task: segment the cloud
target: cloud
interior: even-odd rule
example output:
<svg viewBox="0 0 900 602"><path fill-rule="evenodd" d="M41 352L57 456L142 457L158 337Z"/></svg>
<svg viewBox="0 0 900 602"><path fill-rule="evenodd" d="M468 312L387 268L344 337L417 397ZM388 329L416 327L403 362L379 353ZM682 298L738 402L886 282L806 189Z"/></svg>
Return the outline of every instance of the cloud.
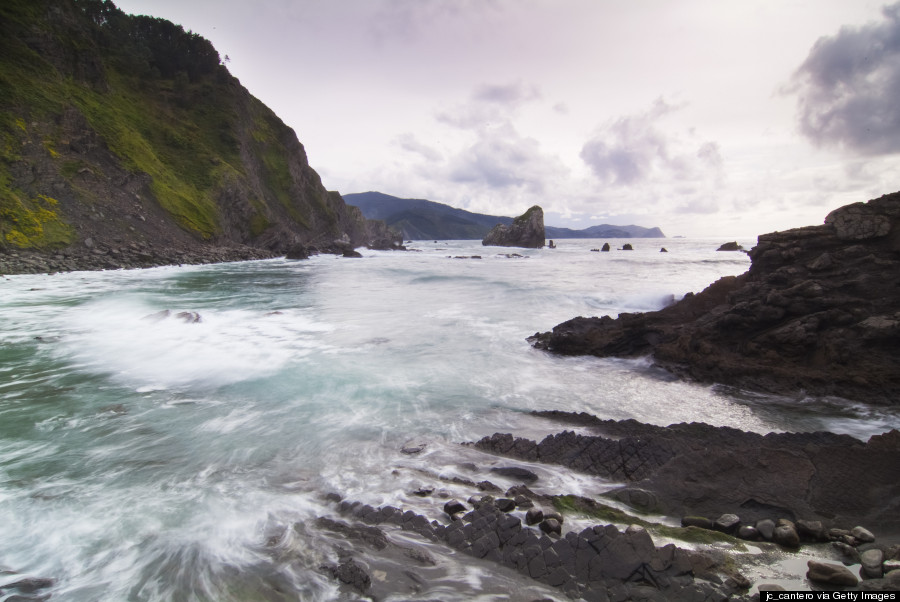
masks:
<svg viewBox="0 0 900 602"><path fill-rule="evenodd" d="M415 154L419 155L428 161L435 162L442 160L443 156L438 150L421 142L411 133L405 133L398 136L394 142L402 149Z"/></svg>
<svg viewBox="0 0 900 602"><path fill-rule="evenodd" d="M540 194L546 192L553 182L564 176L568 171L557 157L544 153L536 139L521 136L510 123L481 131L473 144L464 148L450 160L448 178L455 183L472 184L482 188L496 191L514 189Z"/></svg>
<svg viewBox="0 0 900 602"><path fill-rule="evenodd" d="M464 130L476 129L510 123L516 110L528 103L541 98L541 92L537 86L519 81L505 84L481 84L473 92L468 102L457 106L452 109L439 112L435 118L440 122Z"/></svg>
<svg viewBox="0 0 900 602"><path fill-rule="evenodd" d="M711 175L718 179L722 176L723 163L719 146L714 142L704 142L695 150L690 149L690 141L685 142L679 137L665 131L660 123L666 116L681 109L684 105L671 105L659 97L648 110L616 119L599 128L596 134L583 145L580 157L602 183L620 186L633 186L665 179L684 181L703 179Z"/></svg>
<svg viewBox="0 0 900 602"><path fill-rule="evenodd" d="M516 107L529 101L541 98L541 93L537 86L533 85L528 85L520 81L515 83L505 84L482 84L475 91L473 95L473 100L499 104L509 107Z"/></svg>
<svg viewBox="0 0 900 602"><path fill-rule="evenodd" d="M791 84L783 91L798 94L798 116L801 133L817 145L834 146L869 156L900 153L900 2L882 8L883 21L856 28L844 27L834 36L820 38L813 46L807 58L794 74Z"/></svg>

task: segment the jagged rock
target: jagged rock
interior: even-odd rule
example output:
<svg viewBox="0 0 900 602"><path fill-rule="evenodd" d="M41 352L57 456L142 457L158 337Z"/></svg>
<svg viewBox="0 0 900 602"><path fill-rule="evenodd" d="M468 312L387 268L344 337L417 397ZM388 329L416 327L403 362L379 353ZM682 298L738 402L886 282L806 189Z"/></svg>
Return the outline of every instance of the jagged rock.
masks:
<svg viewBox="0 0 900 602"><path fill-rule="evenodd" d="M522 215L514 219L512 225L499 224L492 229L482 241L483 245L507 246L533 248L542 248L545 243L545 233L542 207L535 205Z"/></svg>
<svg viewBox="0 0 900 602"><path fill-rule="evenodd" d="M745 249L736 242L728 242L721 245L716 251L742 251Z"/></svg>
<svg viewBox="0 0 900 602"><path fill-rule="evenodd" d="M806 576L809 580L824 584L842 586L856 586L859 580L850 570L841 565L810 560L807 564L809 569Z"/></svg>
<svg viewBox="0 0 900 602"><path fill-rule="evenodd" d="M801 517L809 521L828 521L829 525L877 524L900 529L900 438L880 436L867 445L852 437L830 433L772 433L765 435L695 423L664 427L629 421L600 420L594 417L560 412L538 412L534 414L580 425L589 425L603 435L585 435L565 430L537 442L498 433L472 444L482 451L527 461L561 465L588 474L625 483L624 487L603 494L629 504L635 498L652 501L654 512L677 516L718 516L724 510L736 510L747 524L754 524L766 540L774 537L775 519ZM782 529L783 545L791 545L798 531Z"/></svg>
<svg viewBox="0 0 900 602"><path fill-rule="evenodd" d="M535 347L559 354L632 357L651 355L656 363L677 375L703 382L715 382L758 391L789 394L832 395L870 403L898 404L900 392L900 287L888 286L900 271L900 192L834 211L825 224L761 235L750 253L751 269L739 276L728 276L662 310L640 314L623 313L617 317L577 317L557 325L553 330L528 337Z"/></svg>
<svg viewBox="0 0 900 602"><path fill-rule="evenodd" d="M663 246L660 250L661 253L668 253L668 250L664 247Z"/></svg>
<svg viewBox="0 0 900 602"><path fill-rule="evenodd" d="M364 593L371 588L371 578L363 567L350 558L340 564L329 569L334 578L346 584L361 593Z"/></svg>

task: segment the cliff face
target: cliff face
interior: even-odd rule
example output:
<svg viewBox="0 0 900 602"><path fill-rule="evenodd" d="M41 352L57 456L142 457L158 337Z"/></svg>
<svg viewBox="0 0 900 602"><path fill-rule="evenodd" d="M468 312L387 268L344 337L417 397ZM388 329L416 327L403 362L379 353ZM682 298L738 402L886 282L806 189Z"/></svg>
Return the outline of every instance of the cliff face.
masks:
<svg viewBox="0 0 900 602"><path fill-rule="evenodd" d="M511 225L498 224L490 231L482 241L483 245L507 246L531 248L542 248L545 243L545 232L542 207L535 205L522 215L514 219Z"/></svg>
<svg viewBox="0 0 900 602"><path fill-rule="evenodd" d="M296 243L315 244L347 236L355 246L366 244L370 228L360 213L345 204L339 194L325 190L294 132L229 74L210 42L165 20L125 15L106 0L11 0L0 6L0 271L15 272L16 256L42 257L36 265L50 270L77 267L124 267L176 262L186 257L202 259L263 257L282 253Z"/></svg>
<svg viewBox="0 0 900 602"><path fill-rule="evenodd" d="M631 356L652 354L655 360L672 371L700 381L730 384L750 389L784 393L804 391L817 395L835 395L867 402L900 403L900 288L896 274L900 273L900 191L865 203L847 205L826 216L825 224L762 235L750 253L752 267L742 276L723 278L702 291L660 311L598 318L575 318L531 338L536 347L562 354L588 354L602 356Z"/></svg>

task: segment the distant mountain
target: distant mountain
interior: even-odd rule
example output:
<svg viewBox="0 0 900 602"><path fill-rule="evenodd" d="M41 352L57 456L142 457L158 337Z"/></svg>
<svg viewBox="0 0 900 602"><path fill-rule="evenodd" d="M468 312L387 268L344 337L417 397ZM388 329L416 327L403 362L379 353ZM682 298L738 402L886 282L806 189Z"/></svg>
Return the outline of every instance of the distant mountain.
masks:
<svg viewBox="0 0 900 602"><path fill-rule="evenodd" d="M482 239L498 223L509 225L513 222L513 217L485 215L454 208L447 205L422 199L404 199L377 192L343 194L344 202L359 208L367 219L383 220L391 227L403 233L403 238L409 240L449 240ZM617 226L603 224L580 230L549 226L545 226L547 239L584 238L666 238L659 227L647 228L633 225Z"/></svg>

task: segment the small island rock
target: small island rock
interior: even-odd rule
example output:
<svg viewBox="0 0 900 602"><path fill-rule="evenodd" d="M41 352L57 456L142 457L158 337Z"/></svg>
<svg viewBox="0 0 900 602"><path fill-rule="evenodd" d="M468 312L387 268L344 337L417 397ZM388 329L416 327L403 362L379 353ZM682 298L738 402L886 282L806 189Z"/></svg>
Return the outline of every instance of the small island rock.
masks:
<svg viewBox="0 0 900 602"><path fill-rule="evenodd" d="M482 241L483 246L489 245L534 248L542 248L545 243L545 233L543 211L540 206L534 205L522 215L514 219L512 225L499 224L492 229Z"/></svg>

